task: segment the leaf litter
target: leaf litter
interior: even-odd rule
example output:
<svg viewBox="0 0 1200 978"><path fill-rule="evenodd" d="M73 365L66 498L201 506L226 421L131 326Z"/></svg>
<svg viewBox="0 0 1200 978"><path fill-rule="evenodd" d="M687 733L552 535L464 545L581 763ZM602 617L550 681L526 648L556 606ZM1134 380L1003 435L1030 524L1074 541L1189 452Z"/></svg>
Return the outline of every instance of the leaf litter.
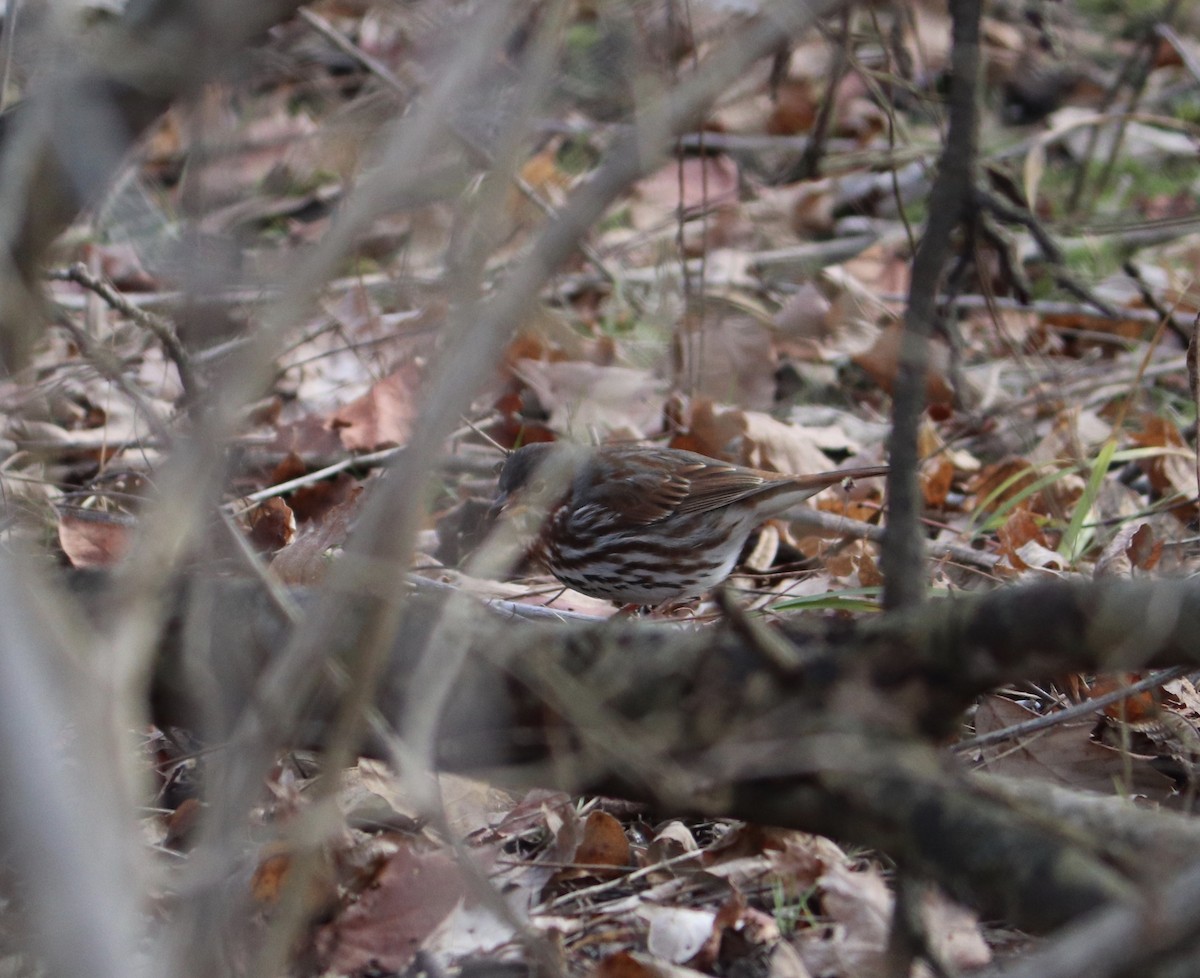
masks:
<svg viewBox="0 0 1200 978"><path fill-rule="evenodd" d="M638 182L588 238L592 254L576 258L517 338L445 455L463 463L441 486L423 540L420 573L507 599L607 615L614 609L531 575L514 583L468 581L459 569L481 532L450 516L487 502L495 455L477 431L507 446L555 437L659 441L775 471L798 472L881 459L911 256L937 140L935 93L949 53L949 20L939 5L917 2L888 39L872 11L856 13L858 34L839 77L836 30L799 39L781 79L760 64L726 95L680 159ZM1196 218L1180 154L1194 153L1196 130L1165 123L1185 69L1170 58L1154 67L1147 92L1155 111L1089 146L1110 23L1070 24L1071 71L1052 72L1030 26L986 17L987 162L1069 246L1073 269L1122 314L1114 320L1063 291L1026 232L1006 229L1013 265L981 248L961 290L956 343L940 340L929 377L920 489L936 538L969 544L998 558L992 575L942 562L932 578L944 590L973 590L1003 580L1193 572L1196 468L1182 345L1107 251L1121 223L1151 223L1167 240L1136 247L1136 260L1160 305L1184 321L1196 315L1197 232L1177 220ZM470 780L439 779L442 821L410 805L403 781L363 761L341 792L346 825L329 839L312 899L321 920L306 937L315 970L352 974L410 969L422 954L446 969L475 960L550 960L570 974L726 974L735 963L776 976L882 974L893 895L884 860L846 854L825 838L600 808L601 802L536 792L519 798ZM88 262L137 302L174 313L197 364L215 373L255 319L258 296L237 290L287 263L328 232L336 203L374 153L374 135L397 110L361 67L268 73L250 93L214 85L190 118L173 110L141 148L135 182L148 205L136 226L124 197L97 211L89 243L66 240L55 260ZM446 248L477 175L448 149L417 196L356 243L346 275L325 286L318 311L297 326L264 409L245 414L226 503L317 472L350 454L404 447L423 402L423 373L447 314ZM51 282L52 298L81 321L130 384L122 391L66 331L53 331L30 376L0 382L8 546L42 548L77 568L120 562L162 449L152 429L185 417L175 365L128 318L67 281ZM1199 698L1187 680L1176 680L1131 733L1129 712L1067 724L977 752L984 769L1170 804L1193 773ZM627 92L592 87L606 21L580 3L564 87L546 107L559 133L520 165L525 185L556 207L600 157ZM315 583L339 551L377 462L254 504L244 530L282 582ZM767 607L794 598L878 594L874 549L780 522L764 530L735 580ZM334 24L376 57L421 78L448 30L430 2L395 10L323 3ZM647 4L632 13L642 48L673 52L645 72L678 71L756 6L696 2L692 39L682 45ZM166 260L158 245L177 230L183 212L229 261L220 314L187 316L193 271ZM942 960L966 970L989 960L978 923L934 893L921 909ZM974 735L1005 729L1057 708L1063 694L1016 690L983 698L971 717ZM501 276L545 219L542 209L514 188L488 272ZM850 520L877 524L885 505L877 485L825 491L814 505ZM1080 215L1065 206L1071 182L1107 144L1119 166ZM295 854L262 850L250 885L268 917ZM333 57L309 32L290 28L267 42L290 68ZM796 139L809 137L829 102L820 172L796 171ZM287 820L306 804L303 780L262 817ZM1142 190L1146 160L1179 184ZM164 838L186 851L188 832L163 820ZM1063 680L1080 701L1104 687ZM1082 241L1072 229L1081 215L1094 236Z"/></svg>

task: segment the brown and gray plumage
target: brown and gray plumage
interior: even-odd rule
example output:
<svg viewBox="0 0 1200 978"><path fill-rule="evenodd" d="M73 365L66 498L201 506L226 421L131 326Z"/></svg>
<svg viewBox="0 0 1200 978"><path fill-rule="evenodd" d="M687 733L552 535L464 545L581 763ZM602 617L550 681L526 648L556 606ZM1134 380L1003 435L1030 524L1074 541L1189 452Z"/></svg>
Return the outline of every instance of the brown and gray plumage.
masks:
<svg viewBox="0 0 1200 978"><path fill-rule="evenodd" d="M533 552L559 581L585 594L627 604L652 605L699 596L726 578L731 572L750 533L765 520L782 514L821 490L846 480L883 476L887 466L871 466L801 475L783 475L729 464L688 451L661 448L609 447L587 450L536 443L511 453L500 474L496 511L519 504L523 496L544 495L545 516Z"/></svg>

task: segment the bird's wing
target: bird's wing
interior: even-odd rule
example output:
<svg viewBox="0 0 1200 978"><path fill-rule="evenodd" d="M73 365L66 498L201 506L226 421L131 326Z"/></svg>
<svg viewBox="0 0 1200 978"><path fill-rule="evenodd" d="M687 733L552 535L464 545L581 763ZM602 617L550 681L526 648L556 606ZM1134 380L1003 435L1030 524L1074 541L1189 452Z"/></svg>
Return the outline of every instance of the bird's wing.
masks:
<svg viewBox="0 0 1200 978"><path fill-rule="evenodd" d="M709 463L691 473L691 486L687 497L681 501L677 509L679 513L700 513L715 510L774 490L779 482L752 470L714 463Z"/></svg>
<svg viewBox="0 0 1200 978"><path fill-rule="evenodd" d="M598 480L596 500L641 525L647 525L677 514L693 514L711 511L763 492L772 486L772 480L754 471L729 465L689 452L639 449L627 457L621 452L609 453L604 479Z"/></svg>
<svg viewBox="0 0 1200 978"><path fill-rule="evenodd" d="M640 525L655 523L674 514L688 497L691 485L691 466L682 466L668 454L662 455L643 449L632 453L610 452L591 474L590 485L587 501L599 508L620 515L623 521ZM650 454L663 464L647 464Z"/></svg>

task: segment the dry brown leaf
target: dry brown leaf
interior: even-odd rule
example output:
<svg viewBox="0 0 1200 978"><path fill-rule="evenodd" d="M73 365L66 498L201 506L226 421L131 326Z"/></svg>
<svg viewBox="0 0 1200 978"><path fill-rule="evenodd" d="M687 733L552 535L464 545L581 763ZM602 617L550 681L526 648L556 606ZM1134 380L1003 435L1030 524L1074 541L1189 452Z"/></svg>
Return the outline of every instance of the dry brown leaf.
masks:
<svg viewBox="0 0 1200 978"><path fill-rule="evenodd" d="M890 393L897 373L904 326L897 324L891 324L883 329L870 349L851 358L860 367L883 389ZM926 397L929 404L948 408L953 406L955 397L949 373L950 355L944 344L936 342L929 345L929 369L926 382Z"/></svg>
<svg viewBox="0 0 1200 978"><path fill-rule="evenodd" d="M513 809L517 802L516 797L510 792L485 781L458 775L442 773L437 776L443 811L450 829L460 838L467 838L492 826Z"/></svg>
<svg viewBox="0 0 1200 978"><path fill-rule="evenodd" d="M1148 523L1137 525L1128 543L1126 551L1132 563L1138 570L1149 571L1154 569L1160 561L1164 548L1164 541L1156 536L1152 528Z"/></svg>
<svg viewBox="0 0 1200 978"><path fill-rule="evenodd" d="M203 812L199 798L191 797L186 799L164 819L165 834L162 842L167 848L185 852L190 847L192 838L196 829L200 823Z"/></svg>
<svg viewBox="0 0 1200 978"><path fill-rule="evenodd" d="M874 549L867 546L864 541L857 541L858 545L854 552L854 562L859 584L863 587L874 587L881 588L884 583L884 577L877 563Z"/></svg>
<svg viewBox="0 0 1200 978"><path fill-rule="evenodd" d="M572 182L570 175L563 171L558 164L557 153L559 146L558 141L552 141L549 145L525 161L520 170L520 177L524 183L544 200L555 206L561 206L565 192ZM517 227L526 227L544 220L546 214L515 185L508 189L507 206L510 219Z"/></svg>
<svg viewBox="0 0 1200 978"><path fill-rule="evenodd" d="M1120 751L1096 743L1089 737L1096 721L1087 719L1062 723L1036 732L1022 739L1019 743L1007 742L985 748L982 754L982 768L994 773L1046 781L1079 790L1087 790L1110 794L1117 790L1123 793L1145 795L1160 802L1169 795L1174 785L1169 779L1151 767L1146 759L1125 755ZM975 718L976 733L982 734L1014 725L1038 715L1005 698L987 695L980 701Z"/></svg>
<svg viewBox="0 0 1200 978"><path fill-rule="evenodd" d="M527 360L545 361L580 360L603 366L615 364L618 345L612 336L601 333L597 335L585 335L580 331L578 319L557 310L540 307L529 314L518 333L505 351L504 362L510 370L518 361ZM577 316L582 316L585 325L595 326L599 313L589 307L580 309L578 302L575 309ZM618 319L618 326L625 322Z"/></svg>
<svg viewBox="0 0 1200 978"><path fill-rule="evenodd" d="M400 786L398 777L383 762L361 757L356 766L343 772L337 804L352 827L385 826L393 829L402 828L411 832L418 828L422 813L413 805L409 796Z"/></svg>
<svg viewBox="0 0 1200 978"><path fill-rule="evenodd" d="M341 473L336 476L298 488L289 495L288 501L299 523L321 522L329 518L337 508L356 501L363 490L363 485L355 478L345 473Z"/></svg>
<svg viewBox="0 0 1200 978"><path fill-rule="evenodd" d="M921 911L928 941L937 958L955 972L963 972L982 967L992 961L992 953L981 931L977 915L967 908L953 901L936 888L926 888L922 896Z"/></svg>
<svg viewBox="0 0 1200 978"><path fill-rule="evenodd" d="M835 218L836 202L833 183L829 180L805 181L794 189L789 215L789 226L796 237L802 240L829 237L835 231Z"/></svg>
<svg viewBox="0 0 1200 978"><path fill-rule="evenodd" d="M580 843L569 861L572 865L562 867L548 877L541 893L543 900L575 887L579 881L591 881L597 879L609 879L622 875L630 859L629 846L619 822L607 813L597 811L590 814L583 829ZM580 830L572 826L572 837L578 835ZM614 862L623 857L627 859L625 863Z"/></svg>
<svg viewBox="0 0 1200 978"><path fill-rule="evenodd" d="M293 585L314 584L323 579L330 566L330 557L345 541L354 518L360 508L362 487L355 484L349 487L340 501L330 506L316 518L310 519L302 525L292 542L276 553L269 565L282 582Z"/></svg>
<svg viewBox="0 0 1200 978"><path fill-rule="evenodd" d="M1094 570L1094 577L1133 577L1135 569L1145 571L1153 569L1161 559L1165 541L1157 538L1148 520L1133 520L1121 526L1097 559Z"/></svg>
<svg viewBox="0 0 1200 978"><path fill-rule="evenodd" d="M98 266L98 271L118 289L123 292L152 291L161 287L161 281L146 270L136 248L129 242L90 242L83 250L85 263L91 268Z"/></svg>
<svg viewBox="0 0 1200 978"><path fill-rule="evenodd" d="M587 866L600 866L627 867L631 860L630 846L620 822L607 812L596 810L589 814L584 824L583 837L575 853L574 861Z"/></svg>
<svg viewBox="0 0 1200 978"><path fill-rule="evenodd" d="M813 506L823 512L835 514L862 522L876 522L881 512L881 499L885 482L880 478L860 480L853 480L848 487L841 484L830 487L814 497ZM855 546L839 535L839 539L851 547Z"/></svg>
<svg viewBox="0 0 1200 978"><path fill-rule="evenodd" d="M929 417L922 419L918 432L918 451L921 461L919 471L919 484L927 507L940 509L945 506L956 475L960 468L960 463L971 464L974 460L961 458L961 453L953 451L945 442L938 427Z"/></svg>
<svg viewBox="0 0 1200 978"><path fill-rule="evenodd" d="M1038 570L1053 575L1063 572L1067 569L1067 561L1058 551L1043 545L1034 540L1029 540L1018 549L1012 562L1013 566L1019 569L1023 567L1032 570Z"/></svg>
<svg viewBox="0 0 1200 978"><path fill-rule="evenodd" d="M1037 480L1037 474L1027 461L1017 458L1010 458L1001 462L985 465L967 484L968 499L964 508L969 512L975 512L985 505L990 512L1019 495Z"/></svg>
<svg viewBox="0 0 1200 978"><path fill-rule="evenodd" d="M839 543L832 546L826 544L821 548L825 553L823 559L825 570L840 586L855 587L859 585L857 575L860 559L854 548L850 546L843 546ZM861 541L854 541L861 548Z"/></svg>
<svg viewBox="0 0 1200 978"><path fill-rule="evenodd" d="M769 325L754 316L743 313L710 314L702 328L694 325L677 331L678 376L689 378L692 396L706 397L714 401L759 410L768 410L774 405L776 393L775 373L778 365L773 342L774 337Z"/></svg>
<svg viewBox="0 0 1200 978"><path fill-rule="evenodd" d="M272 99L273 104L258 107L267 110L257 118L244 121L216 160L206 165L196 165L192 179L197 181L197 191L211 207L230 201L244 202L261 198L264 180L270 175L280 176L287 167L304 166L305 144L310 143L318 128L306 112L295 111L285 90L280 90ZM206 103L200 111L210 114L210 122L229 108L220 103L229 96L225 90L206 90ZM285 184L291 186L297 178L290 174Z"/></svg>
<svg viewBox="0 0 1200 978"><path fill-rule="evenodd" d="M449 968L465 960L479 960L495 954L513 942L518 935L512 923L499 916L490 908L475 902L464 903L460 902L434 930L425 941L423 951L444 968ZM511 897L512 892L506 892L506 896Z"/></svg>
<svg viewBox="0 0 1200 978"><path fill-rule="evenodd" d="M659 978L657 971L651 967L637 960L631 952L623 951L604 956L591 971L591 978Z"/></svg>
<svg viewBox="0 0 1200 978"><path fill-rule="evenodd" d="M926 506L935 509L940 509L944 507L953 484L956 472L953 462L946 456L940 455L921 462L919 478L921 492Z"/></svg>
<svg viewBox="0 0 1200 978"><path fill-rule="evenodd" d="M834 972L858 976L883 976L888 974L886 956L894 897L878 870L852 868L846 860L830 864L817 882L823 910L836 926L829 930L822 928L801 931L794 939L805 965L815 974ZM927 935L942 961L956 970L980 967L992 959L979 928L977 918L936 891L928 891L923 895L920 910Z"/></svg>
<svg viewBox="0 0 1200 978"><path fill-rule="evenodd" d="M1111 719L1132 723L1156 722L1162 713L1155 690L1146 690L1102 707L1101 712ZM1144 677L1139 673L1126 672L1098 677L1092 680L1087 690L1088 698L1095 698L1125 688Z"/></svg>
<svg viewBox="0 0 1200 978"><path fill-rule="evenodd" d="M773 318L777 335L789 344L807 341L815 343L830 333L829 321L832 305L822 291L813 283L807 282L801 284L793 294L787 298Z"/></svg>
<svg viewBox="0 0 1200 978"><path fill-rule="evenodd" d="M441 851L422 853L415 851L409 841L400 838L400 847L383 868L376 882L335 919L318 930L315 946L323 968L338 973L354 973L371 967L401 972L409 966L430 935L468 893L469 888L456 862Z"/></svg>
<svg viewBox="0 0 1200 978"><path fill-rule="evenodd" d="M1015 568L1021 570L1028 569L1030 565L1026 563L1021 555L1022 550L1030 543L1036 544L1042 548L1049 549L1049 542L1042 531L1041 524L1026 505L1018 505L997 531L1001 551Z"/></svg>
<svg viewBox="0 0 1200 978"><path fill-rule="evenodd" d="M699 847L692 832L684 822L674 818L659 829L652 840L647 852L647 862L656 863L681 855L686 852L697 852Z"/></svg>
<svg viewBox="0 0 1200 978"><path fill-rule="evenodd" d="M721 864L749 857L766 856L771 871L786 881L793 881L800 892L812 886L828 866L846 860L845 853L830 839L795 830L763 827L747 824L736 827L715 847L707 851L710 872L718 873Z"/></svg>
<svg viewBox="0 0 1200 978"><path fill-rule="evenodd" d="M937 3L919 2L910 5L911 14L903 19L902 42L910 62L914 65L918 84L930 84L947 69L950 53L951 35L949 14L945 6Z"/></svg>
<svg viewBox="0 0 1200 978"><path fill-rule="evenodd" d="M703 399L693 402L686 443L681 437L672 441L673 447L684 447L714 457L727 459L748 466L786 473L804 474L827 470L833 467L829 457L822 452L811 435L802 427L785 424L766 414L718 405Z"/></svg>
<svg viewBox="0 0 1200 978"><path fill-rule="evenodd" d="M343 446L348 451L373 451L383 448L404 445L408 440L413 422L419 410L417 395L422 372L416 363L409 361L379 382L375 383L367 393L334 413L330 419L330 427L337 432Z"/></svg>
<svg viewBox="0 0 1200 978"><path fill-rule="evenodd" d="M730 157L722 155L700 157L692 156L668 164L635 185L629 205L629 212L633 227L640 230L648 230L670 225L677 222L681 203L686 219L706 209L737 204L740 191L738 166Z"/></svg>
<svg viewBox="0 0 1200 978"><path fill-rule="evenodd" d="M753 546L740 562L742 567L754 573L765 573L774 565L780 544L781 534L778 524L771 522L764 525L755 536Z"/></svg>
<svg viewBox="0 0 1200 978"><path fill-rule="evenodd" d="M343 445L336 431L331 429L325 417L310 414L302 417L298 420L282 424L276 428L274 438L266 447L271 450L294 454L302 458L309 457L325 458L343 451Z"/></svg>
<svg viewBox="0 0 1200 978"><path fill-rule="evenodd" d="M818 111L819 101L813 86L809 80L802 78L793 78L786 80L778 86L774 94L774 106L766 122L766 132L773 135L797 135L808 131L814 123Z"/></svg>
<svg viewBox="0 0 1200 978"><path fill-rule="evenodd" d="M873 870L855 872L839 861L828 866L817 883L823 910L834 926L830 928L806 929L799 932L793 940L806 967L815 974L837 973L872 978L882 978L886 973L884 957L890 924L893 899L883 879Z"/></svg>
<svg viewBox="0 0 1200 978"><path fill-rule="evenodd" d="M1194 719L1200 717L1200 692L1187 677L1181 677L1164 684L1163 689L1179 703L1183 709L1179 711Z"/></svg>
<svg viewBox="0 0 1200 978"><path fill-rule="evenodd" d="M522 359L513 367L518 376L533 389L542 408L550 413L549 426L560 434L571 435L582 442L591 442L599 436L609 436L615 439L642 439L662 428L662 405L667 385L650 371L618 366L600 366L584 362L565 361L552 363Z"/></svg>
<svg viewBox="0 0 1200 978"><path fill-rule="evenodd" d="M675 964L683 964L695 958L712 936L716 915L713 911L674 907L643 905L637 915L648 922L647 948L652 955Z"/></svg>
<svg viewBox="0 0 1200 978"><path fill-rule="evenodd" d="M604 956L591 972L591 978L673 978L677 975L688 974L699 976L701 972L695 972L688 969L674 969L666 970L657 964L626 951L622 951Z"/></svg>
<svg viewBox="0 0 1200 978"><path fill-rule="evenodd" d="M493 837L500 842L522 836L536 830L544 830L550 834L552 843L547 854L548 859L555 862L565 862L570 860L578 846L582 831L578 816L570 796L563 792L540 789L533 789L500 820L493 830Z"/></svg>
<svg viewBox="0 0 1200 978"><path fill-rule="evenodd" d="M792 944L785 942L781 942L773 949L768 965L768 970L766 978L813 978L812 974L806 967L798 952Z"/></svg>
<svg viewBox="0 0 1200 978"><path fill-rule="evenodd" d="M1154 415L1146 414L1140 420L1140 430L1133 433L1132 438L1135 444L1144 447L1169 449L1164 454L1139 460L1139 464L1150 480L1152 486L1158 493L1169 496L1179 495L1189 500L1196 495L1196 464L1194 454L1176 426L1170 420ZM1187 519L1189 513L1195 514L1194 506L1173 511L1181 519Z"/></svg>
<svg viewBox="0 0 1200 978"><path fill-rule="evenodd" d="M1092 409L1071 407L1057 412L1048 431L1027 455L1031 464L1061 464L1065 460L1086 462L1094 458L1095 453L1113 434L1112 425Z"/></svg>
<svg viewBox="0 0 1200 978"><path fill-rule="evenodd" d="M306 473L307 467L299 455L294 452L290 452L276 464L266 479L266 485L274 485L298 478Z"/></svg>
<svg viewBox="0 0 1200 978"><path fill-rule="evenodd" d="M871 295L890 295L903 296L908 294L910 287L911 262L896 246L878 242L842 264L840 277L844 276ZM850 281L845 285L853 292Z"/></svg>
<svg viewBox="0 0 1200 978"><path fill-rule="evenodd" d="M294 863L294 854L281 843L272 843L266 847L252 875L250 883L251 895L260 904L273 905L278 903L288 885L292 867ZM307 880L306 905L311 910L330 905L336 894L333 870L327 855L323 853L318 871Z"/></svg>
<svg viewBox="0 0 1200 978"><path fill-rule="evenodd" d="M1158 761L1157 768L1183 782L1194 782L1197 762L1200 758L1200 729L1188 719L1174 712L1160 709L1152 697L1146 697L1149 701L1149 710L1144 703L1135 703L1130 712L1140 719L1112 718L1109 709L1105 709L1105 723L1097 729L1097 740L1117 750L1124 750L1151 757ZM1143 693L1135 699L1143 699Z"/></svg>
<svg viewBox="0 0 1200 978"><path fill-rule="evenodd" d="M278 497L273 497L265 500L250 510L246 517L249 539L252 546L261 553L274 553L291 543L296 533L296 519L292 510L284 500Z"/></svg>
<svg viewBox="0 0 1200 978"><path fill-rule="evenodd" d="M888 116L872 96L861 96L843 93L844 87L839 92L836 131L839 135L856 140L862 145L866 145L876 136L887 130Z"/></svg>
<svg viewBox="0 0 1200 978"><path fill-rule="evenodd" d="M709 973L720 969L721 962L733 959L757 960L761 950L780 942L779 926L773 917L755 908L748 906L745 897L736 889L719 907L709 938L691 961L691 965Z"/></svg>
<svg viewBox="0 0 1200 978"><path fill-rule="evenodd" d="M272 852L265 855L257 865L251 879L251 892L255 900L261 903L273 904L278 902L291 866L291 856L283 852Z"/></svg>
<svg viewBox="0 0 1200 978"><path fill-rule="evenodd" d="M59 545L74 568L109 567L115 565L128 550L132 540L134 526L130 518L88 510L64 510L59 513L58 530Z"/></svg>
<svg viewBox="0 0 1200 978"><path fill-rule="evenodd" d="M149 131L149 135L143 138L142 144L139 154L142 166L146 174L159 177L177 169L183 148L183 135L181 129L183 108L179 106L174 106L162 116Z"/></svg>

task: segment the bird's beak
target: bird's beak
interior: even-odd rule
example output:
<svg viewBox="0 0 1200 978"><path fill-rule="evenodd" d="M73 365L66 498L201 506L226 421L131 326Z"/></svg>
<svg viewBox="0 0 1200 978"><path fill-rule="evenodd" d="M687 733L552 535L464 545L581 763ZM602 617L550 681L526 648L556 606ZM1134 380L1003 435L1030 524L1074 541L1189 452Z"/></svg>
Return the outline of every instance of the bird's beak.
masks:
<svg viewBox="0 0 1200 978"><path fill-rule="evenodd" d="M547 516L545 509L536 504L524 501L520 498L512 499L501 497L494 502L489 511L489 515L496 525L505 524L522 539L531 539L539 533Z"/></svg>

